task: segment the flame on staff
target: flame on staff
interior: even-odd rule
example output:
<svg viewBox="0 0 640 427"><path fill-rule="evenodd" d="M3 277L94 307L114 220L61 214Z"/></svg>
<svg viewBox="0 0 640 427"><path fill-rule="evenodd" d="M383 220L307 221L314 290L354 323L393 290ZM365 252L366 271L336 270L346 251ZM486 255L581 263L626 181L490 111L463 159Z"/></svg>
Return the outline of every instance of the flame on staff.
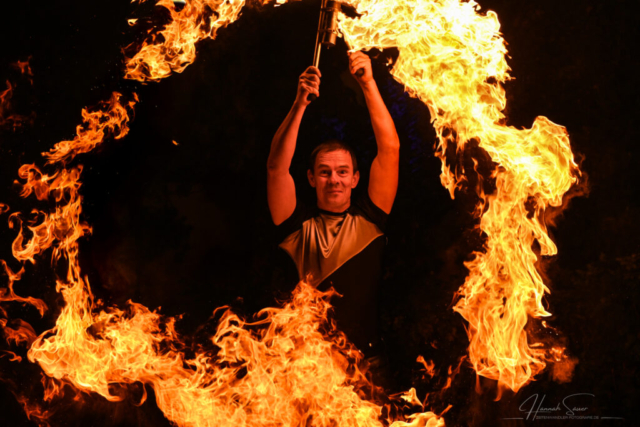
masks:
<svg viewBox="0 0 640 427"><path fill-rule="evenodd" d="M486 237L482 252L475 252L472 260L465 264L469 271L465 283L458 292L460 298L454 309L468 321L469 353L470 361L478 374L498 381L499 385L517 391L545 367L548 360L558 361L562 348L544 348L541 343L531 343L524 328L529 319L551 315L542 305L542 296L549 291L536 267L538 259L533 247L536 242L541 256L555 255L558 251L547 232L544 216L548 208L562 206L563 195L577 182L580 172L574 160L566 129L544 117L537 117L530 129L518 129L505 125L506 96L502 84L510 78L505 56L507 52L495 12L479 13L479 5L473 1L445 0L420 2L404 0L353 0L352 4L365 16L359 19L342 18L340 27L351 49L398 48L399 55L390 72L409 92L428 106L438 139L436 155L442 160L441 182L453 196L466 179L464 169L451 169L445 158L448 148L461 154L472 139L488 153L496 166L492 174L497 186L495 193L486 194L480 185L477 190L480 201L476 211L480 217L479 227Z"/></svg>

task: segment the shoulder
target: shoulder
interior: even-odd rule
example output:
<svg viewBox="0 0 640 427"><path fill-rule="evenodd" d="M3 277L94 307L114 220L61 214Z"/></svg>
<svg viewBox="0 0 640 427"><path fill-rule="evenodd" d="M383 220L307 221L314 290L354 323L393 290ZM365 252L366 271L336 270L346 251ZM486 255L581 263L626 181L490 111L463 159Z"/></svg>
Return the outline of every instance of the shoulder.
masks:
<svg viewBox="0 0 640 427"><path fill-rule="evenodd" d="M279 242L281 241L291 234L302 228L303 223L316 215L316 209L311 208L305 203L298 199L293 213L284 221L280 224L276 226L276 236Z"/></svg>
<svg viewBox="0 0 640 427"><path fill-rule="evenodd" d="M360 215L380 228L384 233L389 214L385 212L372 201L367 191L365 191L355 199L352 212L356 215Z"/></svg>

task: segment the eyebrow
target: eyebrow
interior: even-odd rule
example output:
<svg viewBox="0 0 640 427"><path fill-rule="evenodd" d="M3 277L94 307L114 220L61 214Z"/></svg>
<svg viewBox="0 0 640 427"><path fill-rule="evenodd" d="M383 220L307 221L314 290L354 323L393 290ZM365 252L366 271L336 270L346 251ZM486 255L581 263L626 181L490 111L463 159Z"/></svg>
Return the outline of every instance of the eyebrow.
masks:
<svg viewBox="0 0 640 427"><path fill-rule="evenodd" d="M350 168L350 165L346 164L342 165L338 165L336 169L346 168ZM330 165L324 164L323 165L322 163L318 165L318 168L325 167L330 168Z"/></svg>

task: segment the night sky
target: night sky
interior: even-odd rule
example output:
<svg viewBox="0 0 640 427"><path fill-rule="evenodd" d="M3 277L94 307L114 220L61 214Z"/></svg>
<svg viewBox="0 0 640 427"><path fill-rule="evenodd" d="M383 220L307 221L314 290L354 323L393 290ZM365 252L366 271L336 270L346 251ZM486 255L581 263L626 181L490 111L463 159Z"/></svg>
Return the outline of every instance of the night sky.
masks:
<svg viewBox="0 0 640 427"><path fill-rule="evenodd" d="M123 80L123 47L141 38L125 21L131 17L163 19L150 5L133 5L127 0L105 2L24 0L2 6L0 32L0 92L6 79L16 84L14 112L34 119L18 129L0 128L0 201L23 213L44 205L20 199L14 181L21 163L44 163L40 155L58 141L73 138L83 108L108 98L112 91L137 92L140 98L128 137L107 143L73 162L83 164L84 216L95 232L81 241L81 265L97 297L120 307L129 299L172 316L183 315L177 330L193 339L217 306L228 305L246 317L287 297L285 256L278 251L266 201L266 164L271 138L294 101L297 77L312 61L319 1L306 1L278 7L246 7L239 21L220 31L217 39L199 42L197 60L182 73L149 85ZM452 387L434 400L435 413L453 404L445 419L448 426L563 425L541 420L524 424L503 419L519 415L518 406L533 393L546 394L550 406L575 393L592 393L588 414L626 420L573 421L575 425L636 426L640 359L640 271L639 116L638 53L632 41L639 37L635 1L571 0L561 1L481 0L482 11L496 10L508 45L513 81L506 83L508 124L528 128L539 114L568 128L574 153L588 177L589 194L573 198L551 232L560 254L543 262L551 293L544 302L571 355L579 360L572 383L555 384L546 372L516 395L507 393L497 403L491 381L482 381L483 395L475 393L475 373L464 364ZM451 310L453 295L467 276L463 263L481 242L472 231L475 194L462 191L453 201L439 182L440 161L433 156L435 137L426 106L404 94L401 86L390 77L384 64L393 51L372 53L375 78L396 124L401 142L400 186L387 231L388 241L381 309L382 332L390 362L385 385L394 393L417 387L420 398L443 387L448 366L457 364L468 344L462 318ZM308 155L315 145L331 137L345 140L357 150L361 170L366 173L375 154L375 141L362 95L347 69L346 48L341 40L335 48L322 52L322 95L306 110L292 169L299 197L312 202L315 195L304 181ZM85 396L82 403L65 402L65 410L51 416L52 426L170 425L151 399L139 408L130 401L112 404L98 396ZM52 309L41 320L32 308L11 307L10 313L31 323L38 334L54 325L60 300L48 259L42 258L16 287L17 293L43 298ZM31 425L9 389L41 391L39 369L25 362L18 364L0 358L0 425ZM7 228L5 213L0 218L0 258L17 267L9 249L16 232ZM434 360L441 371L433 380L420 379L416 356ZM10 64L31 57L33 86Z"/></svg>

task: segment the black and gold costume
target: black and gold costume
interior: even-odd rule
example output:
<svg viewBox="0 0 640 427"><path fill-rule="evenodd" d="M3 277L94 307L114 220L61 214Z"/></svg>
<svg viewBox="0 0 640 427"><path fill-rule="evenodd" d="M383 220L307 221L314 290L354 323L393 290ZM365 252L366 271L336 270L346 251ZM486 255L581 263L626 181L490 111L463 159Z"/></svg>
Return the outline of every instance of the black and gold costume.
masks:
<svg viewBox="0 0 640 427"><path fill-rule="evenodd" d="M388 215L373 203L367 193L356 200L346 212L338 213L324 211L315 206L311 207L299 202L291 216L277 227L281 248L287 252L296 265L299 280L306 280L323 291L332 286L343 296L332 301L338 326L363 351L377 341L377 300L379 285L381 278L381 259L386 240L384 231Z"/></svg>

